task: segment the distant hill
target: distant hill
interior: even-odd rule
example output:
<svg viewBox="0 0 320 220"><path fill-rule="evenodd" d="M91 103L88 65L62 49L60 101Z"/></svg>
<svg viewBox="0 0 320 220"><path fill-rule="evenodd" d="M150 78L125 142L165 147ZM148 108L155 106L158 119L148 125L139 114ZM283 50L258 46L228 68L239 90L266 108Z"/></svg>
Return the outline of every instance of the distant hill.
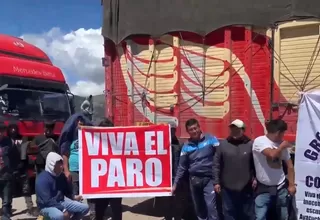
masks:
<svg viewBox="0 0 320 220"><path fill-rule="evenodd" d="M93 119L94 123L98 123L104 118L105 114L105 96L106 95L103 94L99 95L93 96L93 104L94 112ZM75 111L78 112L82 109L80 109L82 103L85 99L85 97L77 96L75 94L74 99Z"/></svg>

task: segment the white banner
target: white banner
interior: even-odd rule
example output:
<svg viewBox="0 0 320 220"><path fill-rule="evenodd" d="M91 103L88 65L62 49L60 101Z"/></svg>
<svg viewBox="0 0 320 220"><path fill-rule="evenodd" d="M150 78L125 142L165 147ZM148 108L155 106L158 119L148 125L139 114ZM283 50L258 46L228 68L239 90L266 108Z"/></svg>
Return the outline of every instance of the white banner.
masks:
<svg viewBox="0 0 320 220"><path fill-rule="evenodd" d="M320 145L320 91L314 91L303 95L299 108L296 142L295 161L295 182L297 186L296 203L298 219L315 220L320 219Z"/></svg>

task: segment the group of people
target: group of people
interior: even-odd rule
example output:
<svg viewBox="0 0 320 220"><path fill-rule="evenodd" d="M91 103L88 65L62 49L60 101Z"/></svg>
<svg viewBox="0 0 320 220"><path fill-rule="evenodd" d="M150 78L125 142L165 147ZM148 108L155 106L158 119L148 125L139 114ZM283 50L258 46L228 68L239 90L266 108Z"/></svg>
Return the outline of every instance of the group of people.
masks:
<svg viewBox="0 0 320 220"><path fill-rule="evenodd" d="M186 122L185 127L190 137L181 147L175 133L176 128L172 127L171 143L172 143L173 172L174 176L172 190L173 195L167 204L171 206L165 214L167 219L181 219L187 205L182 200L187 200L185 196L190 195L197 219L217 220L221 217L217 205L217 198L221 198L222 212L224 220L266 220L268 212L273 206L278 219L288 220L288 204L291 196L295 195L294 171L288 148L292 147L290 143L283 140L288 125L282 120L271 120L266 125L267 134L259 137L252 141L245 134L245 123L238 119L229 124L230 136L223 140L218 140L215 136L203 133L199 123L196 119L190 119ZM102 220L109 203L112 209L112 220L122 220L122 198L113 198L91 199L87 204L82 202L83 198L79 193L78 129L81 125L92 126L91 120L81 113L76 113L67 120L57 142L53 138L54 123L45 123L45 133L36 137L32 141L28 140L18 141L18 126L0 124L0 186L2 201L2 219L10 219L12 212L12 181L18 178L22 178L23 188L29 213L35 216L39 214L50 219L80 219L89 213L92 219ZM37 208L33 207L28 179L28 169L30 165L27 151L31 149L33 145L37 146L36 163L37 176L35 186L37 201ZM112 121L105 119L97 126L113 127Z"/></svg>
<svg viewBox="0 0 320 220"><path fill-rule="evenodd" d="M202 133L199 122L195 119L190 119L186 122L185 127L190 137L187 142L183 144L179 159L179 164L176 170L173 185L173 194L181 194L179 187L183 186L183 182L188 179L192 200L198 220L217 220L221 218L225 220L265 220L272 210L274 215L270 219L288 220L289 216L288 210L291 197L295 195L296 191L296 186L294 182L294 169L289 150L293 146L284 139L284 135L287 129L287 125L284 121L279 119L269 121L266 125L267 134L252 140L245 135L245 126L244 122L238 119L234 120L229 126L230 135L226 139L217 141L217 138L211 135ZM217 207L217 198L221 199L222 212L221 215Z"/></svg>
<svg viewBox="0 0 320 220"><path fill-rule="evenodd" d="M48 151L56 151L57 145L53 139L54 135L53 133L54 123L47 122L45 125L45 130L44 134L37 136L31 141L20 137L18 127L16 124L10 124L7 126L0 122L0 190L2 202L2 219L10 219L12 214L12 199L15 193L17 193L16 189L21 187L25 200L29 216L38 216L38 209L34 207L31 196L32 196L31 182L30 182L32 174L30 172L35 170L39 173L43 170L45 161L43 152ZM35 145L39 145L44 150L40 153L35 147ZM30 161L34 161L31 164Z"/></svg>
<svg viewBox="0 0 320 220"><path fill-rule="evenodd" d="M43 216L44 218L57 220L61 219L80 219L90 211L90 218L100 220L104 219L105 212L110 202L113 213L113 219L118 220L122 220L122 211L121 198L107 199L94 199L89 201L88 204L82 202L83 198L79 193L79 172L78 149L78 128L83 125L92 126L92 122L82 113L76 113L69 118L65 123L60 135L57 139L53 133L55 124L52 122L45 122L44 134L39 135L31 140L19 137L19 132L16 124L11 124L7 126L4 124L0 124L0 188L2 203L2 219L6 220L11 219L12 213L12 200L16 184L22 185L22 192L25 198L28 214L34 217ZM32 201L32 187L30 171L36 171L35 189L36 195L36 208ZM114 125L110 120L104 119L98 126L110 127Z"/></svg>
<svg viewBox="0 0 320 220"><path fill-rule="evenodd" d="M83 198L79 193L79 168L78 145L78 128L81 126L93 126L91 120L81 113L76 113L67 120L61 133L58 143L58 151L47 153L46 160L45 170L39 174L36 180L35 188L37 200L37 204L41 215L50 219L56 220L71 219L80 219L90 211L90 215L91 219L103 220L107 208L108 208L109 203L112 208L112 219L117 220L122 220L122 198L110 198L92 199L88 201L88 204L82 202ZM97 126L106 127L112 127L113 123L109 119L105 119Z"/></svg>

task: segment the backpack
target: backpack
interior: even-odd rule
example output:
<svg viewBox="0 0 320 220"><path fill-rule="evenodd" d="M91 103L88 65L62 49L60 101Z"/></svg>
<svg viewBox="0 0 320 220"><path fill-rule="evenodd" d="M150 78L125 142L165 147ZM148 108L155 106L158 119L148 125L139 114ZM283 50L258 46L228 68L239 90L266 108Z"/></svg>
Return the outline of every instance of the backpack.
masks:
<svg viewBox="0 0 320 220"><path fill-rule="evenodd" d="M45 165L45 163L47 156L50 152L54 152L58 153L58 146L55 141L51 138L48 138L42 142L41 143L37 145L38 149L38 152L36 158L36 164L41 165Z"/></svg>

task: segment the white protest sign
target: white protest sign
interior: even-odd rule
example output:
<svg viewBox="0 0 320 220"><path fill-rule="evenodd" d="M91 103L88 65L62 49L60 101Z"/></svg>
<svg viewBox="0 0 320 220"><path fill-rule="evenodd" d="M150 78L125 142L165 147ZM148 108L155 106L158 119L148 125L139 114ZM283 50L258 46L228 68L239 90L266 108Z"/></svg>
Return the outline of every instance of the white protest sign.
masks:
<svg viewBox="0 0 320 220"><path fill-rule="evenodd" d="M320 145L320 91L315 91L313 92L303 94L299 108L296 143L295 160L295 182L297 185L296 204L297 210L297 219L320 219Z"/></svg>

